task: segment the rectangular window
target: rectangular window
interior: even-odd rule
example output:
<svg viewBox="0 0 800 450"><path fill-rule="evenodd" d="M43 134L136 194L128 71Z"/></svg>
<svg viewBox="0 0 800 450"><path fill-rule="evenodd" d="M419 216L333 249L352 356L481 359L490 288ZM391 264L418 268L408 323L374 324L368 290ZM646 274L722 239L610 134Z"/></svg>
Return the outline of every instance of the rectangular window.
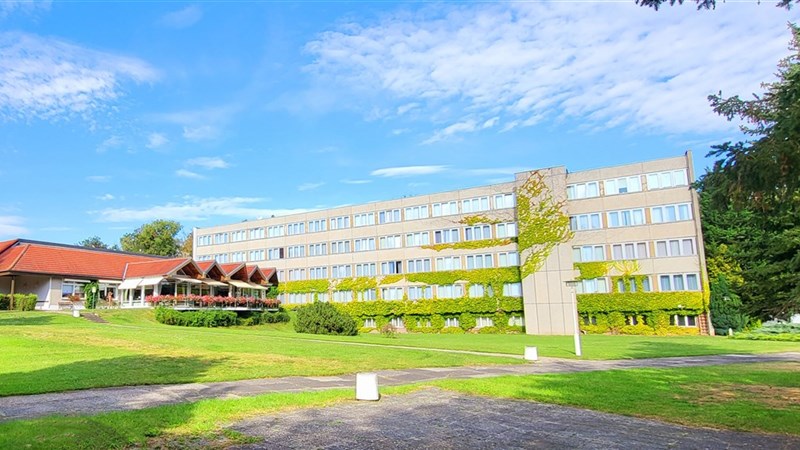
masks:
<svg viewBox="0 0 800 450"><path fill-rule="evenodd" d="M334 241L330 243L331 247L331 254L336 254L347 253L351 252L351 242L348 240L344 241Z"/></svg>
<svg viewBox="0 0 800 450"><path fill-rule="evenodd" d="M572 184L567 186L567 196L569 200L573 200L586 198L599 197L599 183L595 181L586 183Z"/></svg>
<svg viewBox="0 0 800 450"><path fill-rule="evenodd" d="M485 211L489 210L489 197L477 197L479 198L474 198L462 200L462 205L461 209L463 214Z"/></svg>
<svg viewBox="0 0 800 450"><path fill-rule="evenodd" d="M278 226L272 226L268 227L267 232L268 237L271 237L269 238L284 236L284 228L283 224Z"/></svg>
<svg viewBox="0 0 800 450"><path fill-rule="evenodd" d="M471 298L479 298L483 297L485 292L484 287L483 285L479 284L471 284L469 287L468 292L468 296Z"/></svg>
<svg viewBox="0 0 800 450"><path fill-rule="evenodd" d="M319 219L317 220L313 220L308 222L308 229L309 233L326 231L326 227L327 221L326 219Z"/></svg>
<svg viewBox="0 0 800 450"><path fill-rule="evenodd" d="M416 300L429 299L433 298L432 290L431 286L412 286L408 288L408 298L411 300Z"/></svg>
<svg viewBox="0 0 800 450"><path fill-rule="evenodd" d="M686 169L679 169L670 171L647 174L647 184L648 190L669 188L679 186L688 186L688 179Z"/></svg>
<svg viewBox="0 0 800 450"><path fill-rule="evenodd" d="M377 276L376 267L376 263L363 263L361 264L356 264L356 277L372 276Z"/></svg>
<svg viewBox="0 0 800 450"><path fill-rule="evenodd" d="M457 202L451 201L452 202L434 203L432 206L432 216L435 217L451 215L459 214Z"/></svg>
<svg viewBox="0 0 800 450"><path fill-rule="evenodd" d="M302 294L286 294L287 296L287 303L292 304L303 304L308 302L308 299L309 295L304 293Z"/></svg>
<svg viewBox="0 0 800 450"><path fill-rule="evenodd" d="M394 235L392 236L386 236L380 237L379 241L381 249L385 249L402 248L402 240L400 235Z"/></svg>
<svg viewBox="0 0 800 450"><path fill-rule="evenodd" d="M228 263L229 261L229 255L227 254L219 254L215 256L215 260L220 263Z"/></svg>
<svg viewBox="0 0 800 450"><path fill-rule="evenodd" d="M261 261L265 259L265 252L262 248L261 250L254 250L250 251L249 260L252 261Z"/></svg>
<svg viewBox="0 0 800 450"><path fill-rule="evenodd" d="M477 317L476 320L476 328L489 327L495 326L492 318L486 317Z"/></svg>
<svg viewBox="0 0 800 450"><path fill-rule="evenodd" d="M376 322L374 318L368 318L364 320L364 328L376 328Z"/></svg>
<svg viewBox="0 0 800 450"><path fill-rule="evenodd" d="M212 243L212 239L211 235L201 235L203 236L198 236L197 241L197 246L204 246L211 245Z"/></svg>
<svg viewBox="0 0 800 450"><path fill-rule="evenodd" d="M679 221L684 221L692 219L690 204L686 204L664 205L651 208L651 217L652 223L667 223Z"/></svg>
<svg viewBox="0 0 800 450"><path fill-rule="evenodd" d="M612 260L621 260L644 259L648 258L648 247L646 242L636 242L634 243L612 244Z"/></svg>
<svg viewBox="0 0 800 450"><path fill-rule="evenodd" d="M503 283L503 296L508 297L522 297L522 292L521 283Z"/></svg>
<svg viewBox="0 0 800 450"><path fill-rule="evenodd" d="M441 285L437 286L437 298L459 298L463 297L463 285L459 284L455 284L451 285Z"/></svg>
<svg viewBox="0 0 800 450"><path fill-rule="evenodd" d="M376 289L368 289L363 291L359 291L357 294L357 299L360 301L373 301L377 299L377 296Z"/></svg>
<svg viewBox="0 0 800 450"><path fill-rule="evenodd" d="M331 278L345 278L352 277L352 267L349 265L332 265L331 268Z"/></svg>
<svg viewBox="0 0 800 450"><path fill-rule="evenodd" d="M595 279L581 280L581 282L576 285L576 291L578 294L591 293L607 293L608 291L607 280L604 278L597 278Z"/></svg>
<svg viewBox="0 0 800 450"><path fill-rule="evenodd" d="M416 259L407 261L407 273L414 273L431 272L431 261L428 257L424 259Z"/></svg>
<svg viewBox="0 0 800 450"><path fill-rule="evenodd" d="M244 262L245 260L245 252L234 252L231 254L231 258L232 262Z"/></svg>
<svg viewBox="0 0 800 450"><path fill-rule="evenodd" d="M645 220L644 209L638 208L638 209L615 211L610 211L607 213L608 219L608 224L609 228L633 226L641 225L645 224Z"/></svg>
<svg viewBox="0 0 800 450"><path fill-rule="evenodd" d="M330 219L330 229L333 230L350 228L350 216L341 216L335 217Z"/></svg>
<svg viewBox="0 0 800 450"><path fill-rule="evenodd" d="M656 241L656 257L665 257L686 256L695 255L696 253L694 242L694 239L690 238L685 238L683 239L676 239Z"/></svg>
<svg viewBox="0 0 800 450"><path fill-rule="evenodd" d="M315 280L316 279L328 279L327 272L327 267L323 266L324 267L315 267L309 268L309 279Z"/></svg>
<svg viewBox="0 0 800 450"><path fill-rule="evenodd" d="M318 243L316 244L309 244L308 249L309 247L309 256L322 256L327 254L327 243Z"/></svg>
<svg viewBox="0 0 800 450"><path fill-rule="evenodd" d="M505 194L498 194L494 196L494 208L496 209L513 208L515 204L514 199L514 193L507 193Z"/></svg>
<svg viewBox="0 0 800 450"><path fill-rule="evenodd" d="M696 327L697 325L696 316L675 315L670 317L670 324L674 326L685 327Z"/></svg>
<svg viewBox="0 0 800 450"><path fill-rule="evenodd" d="M517 252L503 252L498 254L498 266L500 267L519 266L519 256Z"/></svg>
<svg viewBox="0 0 800 450"><path fill-rule="evenodd" d="M295 223L287 224L286 226L288 235L297 235L305 233L305 222L297 222L299 223Z"/></svg>
<svg viewBox="0 0 800 450"><path fill-rule="evenodd" d="M602 261L606 260L604 246L600 245L588 245L584 246L576 246L572 248L573 252L573 262L579 262Z"/></svg>
<svg viewBox="0 0 800 450"><path fill-rule="evenodd" d="M381 274L383 275L398 274L402 273L402 261L390 261L386 262L381 262Z"/></svg>
<svg viewBox="0 0 800 450"><path fill-rule="evenodd" d="M381 298L384 300L403 300L403 288L381 288Z"/></svg>
<svg viewBox="0 0 800 450"><path fill-rule="evenodd" d="M496 237L500 238L517 237L517 227L516 223L511 222L509 223L504 223L496 224Z"/></svg>
<svg viewBox="0 0 800 450"><path fill-rule="evenodd" d="M265 232L264 228L254 228L249 230L249 239L263 239L265 236Z"/></svg>
<svg viewBox="0 0 800 450"><path fill-rule="evenodd" d="M355 214L353 218L355 227L360 227L364 226L375 225L375 213L362 213L360 214Z"/></svg>
<svg viewBox="0 0 800 450"><path fill-rule="evenodd" d="M456 328L460 326L458 318L454 317L449 317L451 318L445 318L445 322L444 327L449 327Z"/></svg>
<svg viewBox="0 0 800 450"><path fill-rule="evenodd" d="M640 192L642 189L640 176L634 176L624 177L607 180L604 183L605 195L609 196L633 192Z"/></svg>
<svg viewBox="0 0 800 450"><path fill-rule="evenodd" d="M406 234L406 247L413 247L425 245L430 245L430 232L417 232L415 233L410 233Z"/></svg>
<svg viewBox="0 0 800 450"><path fill-rule="evenodd" d="M443 243L452 243L459 242L459 229L448 229L446 230L440 230L434 231L434 241L436 244Z"/></svg>
<svg viewBox="0 0 800 450"><path fill-rule="evenodd" d="M584 214L575 216L570 216L570 227L572 231L579 230L587 230L598 229L602 228L601 219L600 213L592 213L588 214Z"/></svg>
<svg viewBox="0 0 800 450"><path fill-rule="evenodd" d="M228 233L218 233L214 235L214 243L217 244L223 244L228 243Z"/></svg>
<svg viewBox="0 0 800 450"><path fill-rule="evenodd" d="M391 223L400 222L401 220L401 214L400 209L393 209L379 212L378 215L379 220L378 221L379 224Z"/></svg>
<svg viewBox="0 0 800 450"><path fill-rule="evenodd" d="M305 246L301 245L297 245L299 246L291 246L287 247L287 250L288 258L296 258L305 257Z"/></svg>
<svg viewBox="0 0 800 450"><path fill-rule="evenodd" d="M659 286L661 291L699 291L698 274L689 274L683 274L661 275L659 277Z"/></svg>
<svg viewBox="0 0 800 450"><path fill-rule="evenodd" d="M272 249L268 249L268 259L271 260L283 259L285 257L283 248L270 248Z"/></svg>
<svg viewBox="0 0 800 450"><path fill-rule="evenodd" d="M305 278L305 270L303 269L290 269L288 270L287 271L288 279L289 281L293 281L304 280Z"/></svg>
<svg viewBox="0 0 800 450"><path fill-rule="evenodd" d="M450 257L440 257L436 258L436 271L456 270L461 269L461 260L459 256L452 256Z"/></svg>
<svg viewBox="0 0 800 450"><path fill-rule="evenodd" d="M238 242L246 240L246 234L245 230L237 230L239 231L235 231L231 232L231 241L234 242Z"/></svg>
<svg viewBox="0 0 800 450"><path fill-rule="evenodd" d="M477 225L470 227L466 227L464 231L465 241L474 241L478 240L491 239L491 225Z"/></svg>
<svg viewBox="0 0 800 450"><path fill-rule="evenodd" d="M353 291L333 291L332 296L332 301L341 303L345 302L349 302L353 300Z"/></svg>
<svg viewBox="0 0 800 450"><path fill-rule="evenodd" d="M354 239L354 251L358 252L375 250L375 238L366 238L362 239Z"/></svg>
<svg viewBox="0 0 800 450"><path fill-rule="evenodd" d="M411 220L424 219L429 217L428 206L426 205L421 205L423 206L406 207L404 211L405 220Z"/></svg>
<svg viewBox="0 0 800 450"><path fill-rule="evenodd" d="M493 259L491 254L487 254L483 255L466 255L466 265L467 269L476 269L489 268L493 267Z"/></svg>

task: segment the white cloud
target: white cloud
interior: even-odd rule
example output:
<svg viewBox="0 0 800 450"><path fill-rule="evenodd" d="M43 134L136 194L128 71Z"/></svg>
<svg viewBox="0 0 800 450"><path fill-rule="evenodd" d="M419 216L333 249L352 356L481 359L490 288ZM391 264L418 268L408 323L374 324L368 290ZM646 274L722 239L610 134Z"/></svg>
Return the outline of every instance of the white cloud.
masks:
<svg viewBox="0 0 800 450"><path fill-rule="evenodd" d="M111 176L103 175L93 175L91 176L87 176L86 179L88 181L101 183L110 181L111 180Z"/></svg>
<svg viewBox="0 0 800 450"><path fill-rule="evenodd" d="M89 211L90 214L95 216L99 222L143 222L158 219L167 218L180 221L201 221L213 217L234 217L238 219L245 219L276 216L307 212L309 209L268 209L252 206L265 202L264 198L236 197L212 198L202 198L188 197L179 203L169 203L142 208L108 208L96 211Z"/></svg>
<svg viewBox="0 0 800 450"><path fill-rule="evenodd" d="M193 158L186 161L186 165L201 167L205 169L224 169L230 167L230 164L221 158L219 157L196 157L198 158Z"/></svg>
<svg viewBox="0 0 800 450"><path fill-rule="evenodd" d="M146 146L151 149L155 149L167 144L170 140L162 133L151 133L148 137L148 142Z"/></svg>
<svg viewBox="0 0 800 450"><path fill-rule="evenodd" d="M118 136L111 136L102 142L96 149L96 153L104 153L111 149L117 148L123 145L122 139Z"/></svg>
<svg viewBox="0 0 800 450"><path fill-rule="evenodd" d="M307 191L316 189L324 185L326 183L322 182L317 182L319 183L305 183L298 186L298 191Z"/></svg>
<svg viewBox="0 0 800 450"><path fill-rule="evenodd" d="M2 0L0 3L0 19L18 11L24 13L32 13L39 10L49 11L52 3L51 1L19 0Z"/></svg>
<svg viewBox="0 0 800 450"><path fill-rule="evenodd" d="M15 237L26 234L30 231L23 226L24 219L18 216L0 216L0 237Z"/></svg>
<svg viewBox="0 0 800 450"><path fill-rule="evenodd" d="M411 130L407 128L398 128L396 129L391 130L391 134L395 136L398 136L402 134L408 133Z"/></svg>
<svg viewBox="0 0 800 450"><path fill-rule="evenodd" d="M19 32L1 32L0 37L0 118L7 120L22 120L35 118L44 120L76 116L85 118L95 111L109 106L123 94L122 85L127 81L138 83L155 81L158 77L157 71L140 59L92 50L52 38L46 38Z"/></svg>
<svg viewBox="0 0 800 450"><path fill-rule="evenodd" d="M161 17L159 21L160 24L167 27L179 29L190 27L202 19L203 15L202 9L196 5L191 5L182 9L168 13Z"/></svg>
<svg viewBox="0 0 800 450"><path fill-rule="evenodd" d="M354 185L367 184L372 182L372 180L356 179L357 180L348 179L339 180L341 181L341 183Z"/></svg>
<svg viewBox="0 0 800 450"><path fill-rule="evenodd" d="M179 169L175 171L175 175L186 178L197 179L202 179L206 178L204 176L194 172L184 169Z"/></svg>
<svg viewBox="0 0 800 450"><path fill-rule="evenodd" d="M307 68L320 84L336 84L361 93L383 92L398 114L410 105L445 124L426 143L434 143L461 133L477 132L503 123L500 132L533 125L548 120L576 119L589 128L619 127L665 133L702 133L735 130L735 125L711 112L706 95L722 90L725 95L760 93L760 82L772 79L777 61L788 54L787 46L790 36L785 24L798 18L798 12L752 3L720 3L714 11L697 11L692 7L666 8L657 12L636 6L632 1L619 3L599 2L519 2L499 4L433 5L411 12L405 9L365 24L344 23L336 30L325 32L305 46L315 62Z"/></svg>
<svg viewBox="0 0 800 450"><path fill-rule="evenodd" d="M111 194L107 193L103 195L96 197L98 199L104 201L108 201L116 199L114 198L116 197Z"/></svg>
<svg viewBox="0 0 800 450"><path fill-rule="evenodd" d="M448 166L436 165L428 165L424 166L413 166L397 167L377 169L371 172L369 175L383 177L405 177L421 175L427 175L439 173L446 170Z"/></svg>
<svg viewBox="0 0 800 450"><path fill-rule="evenodd" d="M420 104L415 102L411 102L413 103L410 103L398 106L396 112L398 116L405 114L405 113L417 108L421 105Z"/></svg>
<svg viewBox="0 0 800 450"><path fill-rule="evenodd" d="M187 140L194 141L211 140L215 139L219 136L220 132L216 127L208 125L204 125L196 127L183 127L183 135Z"/></svg>

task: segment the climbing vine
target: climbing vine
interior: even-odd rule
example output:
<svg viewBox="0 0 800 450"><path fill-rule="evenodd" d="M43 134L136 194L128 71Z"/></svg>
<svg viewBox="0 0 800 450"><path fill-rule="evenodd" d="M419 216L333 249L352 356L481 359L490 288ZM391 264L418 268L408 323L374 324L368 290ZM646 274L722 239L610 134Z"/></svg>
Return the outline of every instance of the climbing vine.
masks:
<svg viewBox="0 0 800 450"><path fill-rule="evenodd" d="M311 280L291 281L281 282L278 287L280 293L317 293L328 292L329 288L329 282L325 279L318 280Z"/></svg>
<svg viewBox="0 0 800 450"><path fill-rule="evenodd" d="M498 239L487 239L470 241L466 241L450 243L444 243L428 245L424 245L420 248L434 250L438 252L447 249L476 249L502 246L514 243L514 240L510 238L500 238Z"/></svg>
<svg viewBox="0 0 800 450"><path fill-rule="evenodd" d="M464 217L457 222L468 226L472 226L480 224L488 224L492 225L501 223L504 221L497 219L493 219L488 217L484 215L470 215Z"/></svg>
<svg viewBox="0 0 800 450"><path fill-rule="evenodd" d="M574 268L579 271L580 275L577 279L582 280L594 279L605 276L608 272L609 268L609 264L604 261L595 261L591 262L580 262L574 263Z"/></svg>
<svg viewBox="0 0 800 450"><path fill-rule="evenodd" d="M675 314L699 314L705 310L702 292L632 292L616 293L577 294L578 306L578 311L583 314L616 312L639 313L655 311L663 311Z"/></svg>
<svg viewBox="0 0 800 450"><path fill-rule="evenodd" d="M377 279L373 277L357 277L353 278L349 278L336 281L333 290L344 291L362 292L370 289L374 289L377 287L378 283Z"/></svg>
<svg viewBox="0 0 800 450"><path fill-rule="evenodd" d="M520 253L523 258L521 267L523 278L536 272L557 245L566 242L572 238L572 232L569 227L569 216L563 212L567 200L556 200L545 182L544 177L539 171L534 171L524 183L517 188L517 219L519 230L518 240Z"/></svg>

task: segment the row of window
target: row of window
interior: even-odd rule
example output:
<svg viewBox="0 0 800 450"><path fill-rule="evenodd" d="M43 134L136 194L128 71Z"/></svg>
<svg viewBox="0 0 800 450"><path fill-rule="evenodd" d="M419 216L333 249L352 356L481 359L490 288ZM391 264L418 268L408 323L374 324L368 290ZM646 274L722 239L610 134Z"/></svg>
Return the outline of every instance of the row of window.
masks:
<svg viewBox="0 0 800 450"><path fill-rule="evenodd" d="M579 262L618 260L646 259L651 257L652 249L648 242L632 242L608 245L595 245L573 246L573 262ZM671 257L696 255L697 251L695 238L679 238L677 239L656 240L654 257ZM610 248L610 254L607 253Z"/></svg>
<svg viewBox="0 0 800 450"><path fill-rule="evenodd" d="M348 264L327 266L312 267L278 271L278 281L295 281L309 279L321 279L388 275L407 273L416 273L438 271L466 269L479 269L495 267L495 259L493 254L479 254L474 255L439 257L434 259L428 258L420 258L403 261L399 260L391 261L362 263L353 265ZM497 254L496 267L519 266L519 256L517 252L501 252Z"/></svg>
<svg viewBox="0 0 800 450"><path fill-rule="evenodd" d="M287 235L294 235L327 231L328 227L333 230L399 222L403 220L409 221L450 215L475 213L492 209L490 205L495 209L513 208L515 203L514 193L492 195L455 201L407 207L401 209L397 208L383 211L355 214L351 216L341 216L328 219L321 219L271 226L265 228L257 228L210 235L202 235L197 237L197 246L229 243L229 237L231 242L237 242L249 239L258 239L279 237Z"/></svg>
<svg viewBox="0 0 800 450"><path fill-rule="evenodd" d="M642 176L637 175L610 179L602 181L594 181L582 183L571 184L567 186L567 196L569 200L598 197L601 195L600 188L602 184L604 195L609 196L643 191ZM647 190L652 190L670 188L680 186L688 186L688 179L686 169L680 169L654 173L649 173L644 175L647 185Z"/></svg>
<svg viewBox="0 0 800 450"><path fill-rule="evenodd" d="M684 327L697 327L697 316L681 315L672 315L670 318L670 325ZM597 325L597 318L594 316L583 316L582 319L584 325ZM626 323L629 325L639 325L639 317L631 315L626 317Z"/></svg>
<svg viewBox="0 0 800 450"><path fill-rule="evenodd" d="M692 220L692 214L691 205L687 203L682 204L662 205L649 208L650 212L650 223L653 224ZM606 219L605 228L614 228L643 225L647 223L645 215L645 208L634 208L636 209L609 211L605 213ZM603 213L598 212L596 213L589 213L570 216L570 227L572 231L585 230L603 229L604 227L602 220Z"/></svg>
<svg viewBox="0 0 800 450"><path fill-rule="evenodd" d="M348 302L356 300L361 301L376 301L379 293L382 300L402 300L406 297L410 300L423 300L437 298L442 299L461 298L465 296L472 298L481 298L487 295L492 296L493 292L490 286L485 289L483 285L473 284L465 291L465 284L454 284L450 285L393 287L387 287L356 292L350 291L333 291L329 293L307 294L283 294L281 300L291 304L311 302L315 295L319 301ZM522 297L521 283L505 283L503 287L502 295L506 297Z"/></svg>
<svg viewBox="0 0 800 450"><path fill-rule="evenodd" d="M685 274L667 274L655 275L661 292L680 291L700 291L699 276L697 273L687 273ZM606 293L610 292L609 280L604 277L594 279L582 280L576 286L576 293L580 294L591 293ZM637 284L633 279L629 280L617 279L616 292L636 292L637 288ZM652 288L650 276L643 276L641 279L642 290L645 292L651 292Z"/></svg>
<svg viewBox="0 0 800 450"><path fill-rule="evenodd" d="M490 327L494 325L494 320L490 317L480 316L476 318L476 328ZM508 326L523 326L524 320L522 316L517 316L511 315L508 320ZM459 327L460 323L458 317L446 317L444 320L444 327ZM401 317L395 317L390 320L390 324L396 328L406 328L406 325ZM416 328L429 328L432 326L429 319L416 319ZM363 325L366 328L376 328L376 319L372 318L365 318Z"/></svg>

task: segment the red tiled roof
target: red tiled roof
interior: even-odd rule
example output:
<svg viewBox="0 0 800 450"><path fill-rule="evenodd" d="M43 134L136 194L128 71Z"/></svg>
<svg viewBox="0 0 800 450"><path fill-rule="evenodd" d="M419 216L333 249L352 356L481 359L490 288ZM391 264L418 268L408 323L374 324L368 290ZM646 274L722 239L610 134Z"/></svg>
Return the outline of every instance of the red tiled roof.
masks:
<svg viewBox="0 0 800 450"><path fill-rule="evenodd" d="M163 261L158 257L125 253L94 249L81 248L47 243L18 240L9 245L8 241L0 243L0 273L7 272L34 273L122 280L126 264L133 262L154 261Z"/></svg>
<svg viewBox="0 0 800 450"><path fill-rule="evenodd" d="M229 276L237 272L242 268L245 267L245 263L228 263L224 264L219 264L220 267L224 272L227 276Z"/></svg>
<svg viewBox="0 0 800 450"><path fill-rule="evenodd" d="M165 276L173 274L191 262L191 258L174 258L172 259L129 263L124 273L125 279L153 276Z"/></svg>
<svg viewBox="0 0 800 450"><path fill-rule="evenodd" d="M213 260L209 261L201 261L197 262L198 267L205 273L208 271L215 262L216 261Z"/></svg>

